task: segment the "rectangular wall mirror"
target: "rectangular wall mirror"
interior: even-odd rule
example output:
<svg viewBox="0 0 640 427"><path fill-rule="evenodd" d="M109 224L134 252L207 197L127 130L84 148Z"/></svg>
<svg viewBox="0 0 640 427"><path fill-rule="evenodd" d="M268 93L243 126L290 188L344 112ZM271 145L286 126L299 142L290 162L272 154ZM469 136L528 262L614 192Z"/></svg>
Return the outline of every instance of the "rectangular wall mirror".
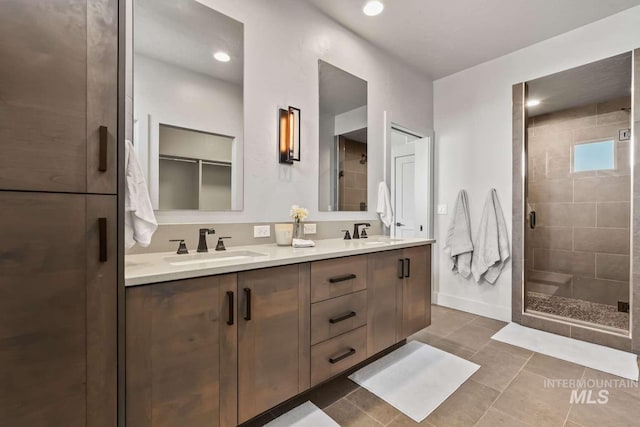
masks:
<svg viewBox="0 0 640 427"><path fill-rule="evenodd" d="M326 62L319 60L319 211L367 211L368 162L367 157L367 82Z"/></svg>
<svg viewBox="0 0 640 427"><path fill-rule="evenodd" d="M134 147L146 175L154 210L195 210L218 211L243 210L243 83L244 57L243 24L194 0L134 0L134 64L133 75Z"/></svg>

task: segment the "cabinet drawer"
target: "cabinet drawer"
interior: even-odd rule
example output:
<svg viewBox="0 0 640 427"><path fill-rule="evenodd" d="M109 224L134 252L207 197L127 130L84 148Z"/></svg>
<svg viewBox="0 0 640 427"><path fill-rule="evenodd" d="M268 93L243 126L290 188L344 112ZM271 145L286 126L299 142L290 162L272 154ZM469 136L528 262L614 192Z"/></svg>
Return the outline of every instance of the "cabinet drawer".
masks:
<svg viewBox="0 0 640 427"><path fill-rule="evenodd" d="M361 256L356 256L319 261L311 263L311 298L312 302L316 302L325 300L365 289L366 288L367 258L365 254Z"/></svg>
<svg viewBox="0 0 640 427"><path fill-rule="evenodd" d="M316 303L311 305L311 344L313 345L357 328L366 324L367 295L366 291L361 291L356 293L350 294Z"/></svg>
<svg viewBox="0 0 640 427"><path fill-rule="evenodd" d="M316 345L311 348L311 387L336 375L365 360L366 356L366 327L363 326L351 332L336 337L322 343Z"/></svg>

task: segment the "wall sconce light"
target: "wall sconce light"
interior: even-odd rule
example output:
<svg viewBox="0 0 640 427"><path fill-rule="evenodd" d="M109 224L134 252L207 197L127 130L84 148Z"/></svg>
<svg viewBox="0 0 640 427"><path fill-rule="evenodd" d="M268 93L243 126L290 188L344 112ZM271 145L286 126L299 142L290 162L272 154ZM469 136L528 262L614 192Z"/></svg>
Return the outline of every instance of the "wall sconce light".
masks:
<svg viewBox="0 0 640 427"><path fill-rule="evenodd" d="M288 109L279 109L279 163L288 164L293 164L293 161L300 161L300 109L289 106Z"/></svg>

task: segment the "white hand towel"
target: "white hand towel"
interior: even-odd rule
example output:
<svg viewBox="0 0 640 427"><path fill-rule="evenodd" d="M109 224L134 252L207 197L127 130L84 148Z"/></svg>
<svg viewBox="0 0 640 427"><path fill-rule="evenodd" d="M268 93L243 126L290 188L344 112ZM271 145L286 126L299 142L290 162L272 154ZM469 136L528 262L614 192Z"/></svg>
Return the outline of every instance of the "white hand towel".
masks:
<svg viewBox="0 0 640 427"><path fill-rule="evenodd" d="M304 248L313 247L315 246L315 242L311 240L299 239L294 238L292 241L292 246L295 248Z"/></svg>
<svg viewBox="0 0 640 427"><path fill-rule="evenodd" d="M393 219L393 214L391 205L389 192L388 188L384 182L379 182L378 194L377 207L376 211L379 215L381 220L386 227L390 227Z"/></svg>
<svg viewBox="0 0 640 427"><path fill-rule="evenodd" d="M126 248L131 248L137 243L144 247L149 246L153 234L157 228L157 222L153 210L143 173L131 142L128 139L125 143L125 210L125 244Z"/></svg>
<svg viewBox="0 0 640 427"><path fill-rule="evenodd" d="M468 202L467 194L465 190L461 190L458 195L452 218L447 233L444 250L446 254L450 257L451 267L453 271L458 273L466 279L471 275L472 255L474 250L474 246L472 242Z"/></svg>
<svg viewBox="0 0 640 427"><path fill-rule="evenodd" d="M475 279L479 284L482 279L493 285L499 276L504 265L510 256L510 252L506 224L498 198L496 190L492 189L487 197L484 208L481 221L476 240L474 241L475 250L472 263L472 273Z"/></svg>

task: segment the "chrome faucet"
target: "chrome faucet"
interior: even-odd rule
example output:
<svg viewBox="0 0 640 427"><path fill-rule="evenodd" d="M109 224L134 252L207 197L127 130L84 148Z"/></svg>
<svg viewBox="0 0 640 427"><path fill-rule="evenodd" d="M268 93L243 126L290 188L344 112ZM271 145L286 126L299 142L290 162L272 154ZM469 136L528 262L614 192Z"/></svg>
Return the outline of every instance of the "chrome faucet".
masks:
<svg viewBox="0 0 640 427"><path fill-rule="evenodd" d="M199 230L199 241L198 245L197 252L201 253L202 252L208 252L207 242L206 238L208 234L215 234L215 230L213 228L209 229L207 228L203 228Z"/></svg>
<svg viewBox="0 0 640 427"><path fill-rule="evenodd" d="M354 239L367 238L366 232L365 234L364 232L362 236L360 235L359 226L371 227L370 226L372 225L369 223L356 223L355 225L354 223L354 228L352 238Z"/></svg>

